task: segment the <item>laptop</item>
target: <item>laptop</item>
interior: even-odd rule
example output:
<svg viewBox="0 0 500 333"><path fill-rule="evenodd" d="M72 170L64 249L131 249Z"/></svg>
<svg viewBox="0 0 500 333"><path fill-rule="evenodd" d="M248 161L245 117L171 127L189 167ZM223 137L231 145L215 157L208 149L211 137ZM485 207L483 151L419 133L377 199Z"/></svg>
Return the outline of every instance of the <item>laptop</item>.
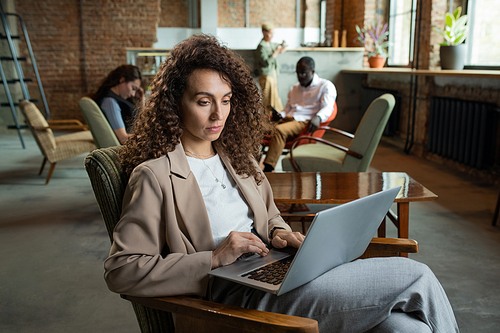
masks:
<svg viewBox="0 0 500 333"><path fill-rule="evenodd" d="M363 254L402 187L401 186L382 191L363 198L318 212L315 216L299 249L288 248L280 249L271 249L266 257L262 257L255 253L247 256L243 256L230 265L220 267L209 272L213 276L225 279L274 294L278 296L305 284L326 272L342 264L352 261Z"/></svg>

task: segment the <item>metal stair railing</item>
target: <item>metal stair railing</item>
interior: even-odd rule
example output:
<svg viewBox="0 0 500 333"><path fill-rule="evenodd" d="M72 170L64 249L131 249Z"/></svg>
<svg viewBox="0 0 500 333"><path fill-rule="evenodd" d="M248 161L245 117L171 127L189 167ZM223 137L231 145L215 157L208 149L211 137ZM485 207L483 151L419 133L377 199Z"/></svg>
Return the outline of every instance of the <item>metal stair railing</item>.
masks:
<svg viewBox="0 0 500 333"><path fill-rule="evenodd" d="M5 12L0 2L0 14L5 34L5 36L0 36L2 39L6 39L10 49L11 57L0 57L0 73L3 85L8 99L8 103L2 103L1 106L9 106L15 123L15 128L17 129L23 148L25 148L24 142L20 131L21 127L18 121L15 107L19 104L13 100L8 84L12 84L19 83L25 100L36 101L30 98L29 90L25 82L32 82L32 79L25 78L20 61L26 61L26 58L22 57L18 57L16 48L12 39L20 39L19 36L13 36L6 16L12 16L18 19L22 29L28 52L30 57L40 93L45 110L46 115L46 119L49 119L50 113L40 77L31 45L27 30L23 20L18 14ZM18 77L15 79L7 79L1 61L13 61Z"/></svg>
<svg viewBox="0 0 500 333"><path fill-rule="evenodd" d="M10 95L10 90L8 86L8 82L5 75L1 61L0 62L0 73L2 81L4 85L5 90L8 101L14 121L23 149L25 148L25 146L21 131L21 127L18 121L14 105L11 94Z"/></svg>

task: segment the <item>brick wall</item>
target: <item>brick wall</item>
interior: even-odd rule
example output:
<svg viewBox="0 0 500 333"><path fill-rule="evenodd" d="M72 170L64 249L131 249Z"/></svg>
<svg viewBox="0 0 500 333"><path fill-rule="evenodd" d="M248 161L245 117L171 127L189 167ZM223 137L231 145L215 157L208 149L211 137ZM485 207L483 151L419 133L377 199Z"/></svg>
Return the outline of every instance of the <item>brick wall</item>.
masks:
<svg viewBox="0 0 500 333"><path fill-rule="evenodd" d="M305 3L305 21L304 26L307 27L320 27L320 13L321 9L320 6L320 2L316 0L306 0Z"/></svg>
<svg viewBox="0 0 500 333"><path fill-rule="evenodd" d="M353 41L356 36L355 26L358 25L363 26L363 17L365 9L365 5L363 0L342 1L340 0L327 0L326 9L326 31L325 35L330 35L333 42L334 36L334 31L339 30L339 45L341 41L342 30L347 30L347 46L356 46Z"/></svg>
<svg viewBox="0 0 500 333"><path fill-rule="evenodd" d="M261 27L262 23L267 22L273 22L276 27L295 27L296 23L295 10L295 1L285 0L271 0L267 1L249 1L249 27ZM224 27L244 26L245 12L245 1L236 1L218 0L219 10L218 9L219 20L219 26ZM221 11L221 3L227 3L236 3L231 11ZM231 22L231 17L242 17L236 22ZM242 13L232 14L237 10Z"/></svg>
<svg viewBox="0 0 500 333"><path fill-rule="evenodd" d="M161 0L161 11L160 16L159 27L189 27L189 12L188 1L184 0Z"/></svg>
<svg viewBox="0 0 500 333"><path fill-rule="evenodd" d="M27 27L51 114L51 119L72 118L82 118L76 102L89 92L85 90L85 83L80 23L80 7L78 1L66 0L15 0L16 12L23 18ZM85 0L83 4L83 16L87 78L89 91L95 90L102 79L112 70L119 65L126 63L126 47L151 47L156 40L156 27L159 20L160 0ZM32 86L33 96L36 99L36 90ZM37 105L43 110L41 102Z"/></svg>
<svg viewBox="0 0 500 333"><path fill-rule="evenodd" d="M333 41L334 31L340 24L340 12L337 8L340 1L331 0L327 0L326 5L326 29L325 36L330 36Z"/></svg>
<svg viewBox="0 0 500 333"><path fill-rule="evenodd" d="M230 0L218 0L218 27L245 27L246 23L246 14L245 1L243 0L238 1Z"/></svg>

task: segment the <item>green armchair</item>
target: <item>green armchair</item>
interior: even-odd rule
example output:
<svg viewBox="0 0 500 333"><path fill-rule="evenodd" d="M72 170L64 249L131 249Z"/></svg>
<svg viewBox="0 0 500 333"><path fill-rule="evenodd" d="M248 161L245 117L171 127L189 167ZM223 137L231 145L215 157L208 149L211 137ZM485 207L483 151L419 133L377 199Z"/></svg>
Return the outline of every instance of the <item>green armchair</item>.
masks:
<svg viewBox="0 0 500 333"><path fill-rule="evenodd" d="M332 131L352 139L349 148L340 145L333 142L311 136L303 136L296 139L289 153L282 159L282 167L284 171L311 172L364 172L368 171L369 166L377 148L387 122L394 108L395 102L394 96L390 94L384 94L373 101L368 108L363 117L354 135L340 130L328 127L320 127L318 130ZM297 146L298 142L305 139L309 139L322 144L304 144Z"/></svg>
<svg viewBox="0 0 500 333"><path fill-rule="evenodd" d="M105 148L115 146L119 146L120 142L115 134L100 108L95 102L95 101L87 97L83 97L78 103L80 110L81 110L85 120L89 127L91 133L98 148Z"/></svg>

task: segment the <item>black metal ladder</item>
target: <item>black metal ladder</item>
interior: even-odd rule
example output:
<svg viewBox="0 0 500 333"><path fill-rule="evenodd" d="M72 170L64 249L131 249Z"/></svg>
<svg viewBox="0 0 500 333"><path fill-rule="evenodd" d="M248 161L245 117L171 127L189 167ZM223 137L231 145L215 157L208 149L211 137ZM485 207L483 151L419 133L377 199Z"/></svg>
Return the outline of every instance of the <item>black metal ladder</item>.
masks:
<svg viewBox="0 0 500 333"><path fill-rule="evenodd" d="M18 36L13 36L7 19L9 16L17 18L19 22L23 32L26 45L33 67L40 93L46 113L46 119L49 119L50 113L40 77L33 52L25 24L21 17L14 13L5 13L0 2L0 15L5 34L0 35L0 39L6 40L9 46L11 56L4 56L0 57L0 72L1 78L5 91L8 103L2 103L0 106L6 106L10 107L14 122L15 123L14 128L16 128L23 148L26 148L22 137L21 130L24 127L19 124L15 107L18 106L18 101L14 101L11 94L11 89L9 88L9 84L15 84L19 83L24 97L24 99L35 102L36 100L31 99L26 82L32 82L33 79L25 78L20 61L26 61L26 58L18 56L16 47L13 40L21 38ZM4 61L13 62L17 74L17 78L7 79L2 63Z"/></svg>

